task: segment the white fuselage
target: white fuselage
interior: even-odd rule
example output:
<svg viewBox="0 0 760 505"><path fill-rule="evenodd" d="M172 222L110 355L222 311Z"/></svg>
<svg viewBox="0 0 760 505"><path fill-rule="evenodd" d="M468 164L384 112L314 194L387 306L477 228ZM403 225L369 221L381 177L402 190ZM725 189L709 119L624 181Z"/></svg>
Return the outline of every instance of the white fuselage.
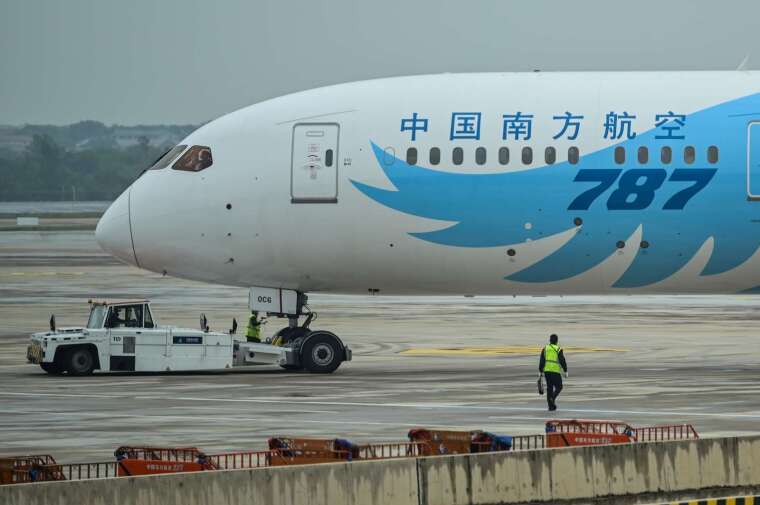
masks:
<svg viewBox="0 0 760 505"><path fill-rule="evenodd" d="M219 284L289 288L304 292L407 294L527 294L745 292L760 286L760 202L752 199L755 169L760 177L760 127L753 135L753 123L760 120L760 73L745 72L690 73L527 73L439 75L374 80L321 88L262 102L212 121L191 134L182 145L210 147L213 165L197 172L166 168L146 171L113 205L98 225L98 240L107 251L146 270Z"/></svg>

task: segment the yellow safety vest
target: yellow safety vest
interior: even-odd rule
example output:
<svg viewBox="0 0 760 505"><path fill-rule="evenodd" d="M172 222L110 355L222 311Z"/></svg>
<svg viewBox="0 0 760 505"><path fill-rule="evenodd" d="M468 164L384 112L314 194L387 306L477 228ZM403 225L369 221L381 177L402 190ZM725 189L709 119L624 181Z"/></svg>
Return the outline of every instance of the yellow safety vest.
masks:
<svg viewBox="0 0 760 505"><path fill-rule="evenodd" d="M544 357L545 359L544 372L548 372L561 373L562 371L561 366L559 362L559 354L561 351L560 347L552 344L548 344L544 349Z"/></svg>
<svg viewBox="0 0 760 505"><path fill-rule="evenodd" d="M261 330L261 325L255 318L251 317L248 324L246 333L246 337L260 338Z"/></svg>

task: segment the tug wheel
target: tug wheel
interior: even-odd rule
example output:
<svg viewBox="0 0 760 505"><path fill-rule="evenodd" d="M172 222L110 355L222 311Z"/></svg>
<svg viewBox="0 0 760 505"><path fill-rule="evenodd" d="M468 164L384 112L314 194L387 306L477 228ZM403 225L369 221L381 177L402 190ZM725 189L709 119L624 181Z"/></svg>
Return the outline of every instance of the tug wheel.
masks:
<svg viewBox="0 0 760 505"><path fill-rule="evenodd" d="M84 347L79 347L73 349L67 353L67 357L66 361L68 374L75 376L83 376L92 374L96 365L96 360L91 350Z"/></svg>
<svg viewBox="0 0 760 505"><path fill-rule="evenodd" d="M301 348L301 362L304 368L312 373L332 373L339 367L343 360L344 356L344 349L342 344L336 335L326 331L313 331L307 338Z"/></svg>

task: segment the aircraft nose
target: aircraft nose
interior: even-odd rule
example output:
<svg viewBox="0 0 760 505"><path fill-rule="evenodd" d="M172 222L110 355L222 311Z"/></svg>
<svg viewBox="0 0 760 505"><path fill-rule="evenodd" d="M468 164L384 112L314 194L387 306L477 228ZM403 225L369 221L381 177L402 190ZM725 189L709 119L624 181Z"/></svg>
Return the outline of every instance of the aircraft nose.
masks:
<svg viewBox="0 0 760 505"><path fill-rule="evenodd" d="M131 186L115 200L109 207L98 222L95 232L96 240L102 249L119 259L129 264L139 266L134 249L132 234L130 212L130 202Z"/></svg>

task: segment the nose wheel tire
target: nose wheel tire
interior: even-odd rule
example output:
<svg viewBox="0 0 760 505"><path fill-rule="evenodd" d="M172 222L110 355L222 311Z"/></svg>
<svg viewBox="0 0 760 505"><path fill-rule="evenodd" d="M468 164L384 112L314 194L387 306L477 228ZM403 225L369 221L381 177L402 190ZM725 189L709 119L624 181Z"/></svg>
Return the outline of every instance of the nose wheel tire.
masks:
<svg viewBox="0 0 760 505"><path fill-rule="evenodd" d="M301 350L301 361L303 368L312 373L332 373L338 368L343 360L344 354L343 346L338 337L331 333L326 331L315 331L309 335Z"/></svg>
<svg viewBox="0 0 760 505"><path fill-rule="evenodd" d="M96 362L92 351L86 348L76 348L68 352L67 361L67 370L70 375L77 376L91 375L95 368Z"/></svg>

